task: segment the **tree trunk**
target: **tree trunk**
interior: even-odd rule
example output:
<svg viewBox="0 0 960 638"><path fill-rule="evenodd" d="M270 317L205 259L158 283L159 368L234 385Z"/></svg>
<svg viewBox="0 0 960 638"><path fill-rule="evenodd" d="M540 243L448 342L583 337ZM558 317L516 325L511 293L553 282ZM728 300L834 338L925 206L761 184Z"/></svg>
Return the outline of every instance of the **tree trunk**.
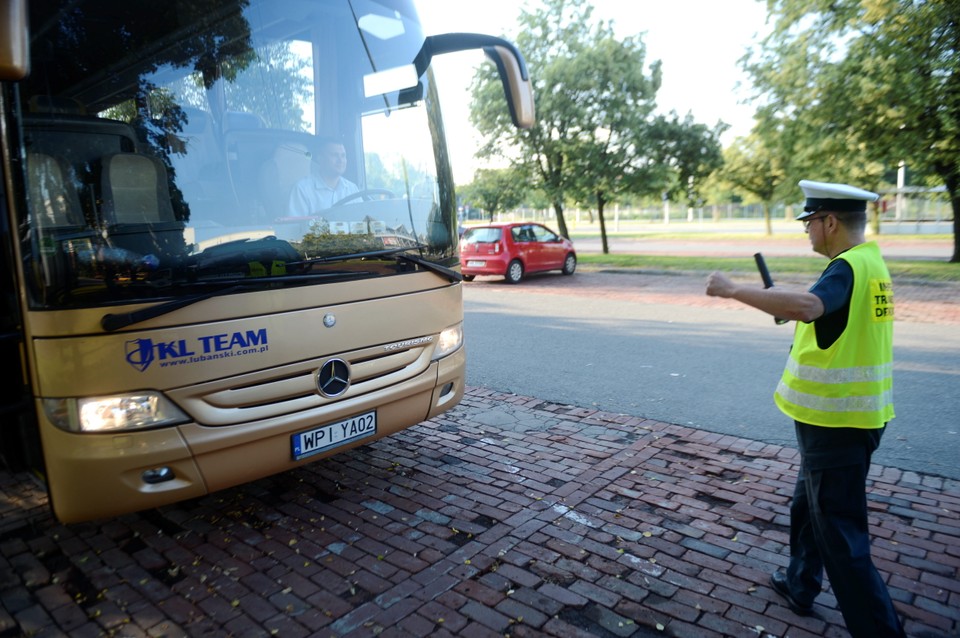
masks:
<svg viewBox="0 0 960 638"><path fill-rule="evenodd" d="M949 263L960 263L960 175L950 176L945 179L945 184L948 190L953 214L954 242L954 251Z"/></svg>
<svg viewBox="0 0 960 638"><path fill-rule="evenodd" d="M954 219L954 250L953 255L949 261L952 263L960 263L960 195L952 197L952 208Z"/></svg>
<svg viewBox="0 0 960 638"><path fill-rule="evenodd" d="M771 212L769 202L764 201L762 207L765 226L765 234L770 237L773 233L772 228Z"/></svg>
<svg viewBox="0 0 960 638"><path fill-rule="evenodd" d="M563 212L563 206L562 202L555 202L553 204L558 226L558 230L561 235L569 240L569 232L567 228Z"/></svg>
<svg viewBox="0 0 960 638"><path fill-rule="evenodd" d="M605 199L602 191L597 191L596 196L597 209L601 235L602 245L602 254L609 254L609 248L605 223L604 211Z"/></svg>

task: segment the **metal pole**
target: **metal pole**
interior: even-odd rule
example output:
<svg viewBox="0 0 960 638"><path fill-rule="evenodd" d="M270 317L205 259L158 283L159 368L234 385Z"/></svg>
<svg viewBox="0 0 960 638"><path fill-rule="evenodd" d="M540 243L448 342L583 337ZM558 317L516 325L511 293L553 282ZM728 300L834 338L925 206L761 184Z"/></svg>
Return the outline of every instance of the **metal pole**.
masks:
<svg viewBox="0 0 960 638"><path fill-rule="evenodd" d="M902 221L902 213L905 203L905 198L903 193L903 189L905 185L905 162L901 161L898 166L897 181L896 209L895 214L896 221Z"/></svg>

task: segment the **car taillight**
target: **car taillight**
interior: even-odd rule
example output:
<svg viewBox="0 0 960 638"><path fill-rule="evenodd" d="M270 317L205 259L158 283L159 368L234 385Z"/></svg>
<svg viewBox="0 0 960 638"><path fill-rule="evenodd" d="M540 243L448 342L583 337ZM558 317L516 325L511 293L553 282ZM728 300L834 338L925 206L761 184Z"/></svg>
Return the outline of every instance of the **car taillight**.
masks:
<svg viewBox="0 0 960 638"><path fill-rule="evenodd" d="M501 252L502 247L500 242L496 242L494 245L494 253L496 254Z"/></svg>

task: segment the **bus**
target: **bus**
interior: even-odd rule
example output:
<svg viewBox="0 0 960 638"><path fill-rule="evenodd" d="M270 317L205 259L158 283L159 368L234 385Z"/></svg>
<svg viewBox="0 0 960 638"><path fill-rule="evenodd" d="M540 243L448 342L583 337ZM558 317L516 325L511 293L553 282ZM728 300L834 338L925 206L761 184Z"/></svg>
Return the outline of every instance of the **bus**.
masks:
<svg viewBox="0 0 960 638"><path fill-rule="evenodd" d="M425 36L413 0L2 0L0 18L0 281L3 309L0 356L9 374L0 397L0 460L12 471L34 471L45 483L54 517L65 523L113 517L197 497L313 462L415 425L457 405L464 393L463 307L454 187L431 60L438 55L467 50L483 51L500 72L505 105L518 128L533 125L533 97L524 59L510 41L470 32ZM336 192L346 184L350 193L305 210L292 205L293 192ZM325 153L338 155L332 173Z"/></svg>

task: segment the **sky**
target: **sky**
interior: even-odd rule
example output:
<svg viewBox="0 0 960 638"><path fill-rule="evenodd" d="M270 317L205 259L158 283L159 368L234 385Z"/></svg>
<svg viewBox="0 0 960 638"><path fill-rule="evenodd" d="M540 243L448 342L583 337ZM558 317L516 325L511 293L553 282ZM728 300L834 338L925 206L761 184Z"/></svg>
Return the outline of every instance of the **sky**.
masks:
<svg viewBox="0 0 960 638"><path fill-rule="evenodd" d="M657 95L658 113L675 111L682 117L691 112L696 122L712 126L721 120L732 126L720 141L726 145L736 137L748 134L752 126L753 107L741 103L749 96L749 80L737 64L748 48L768 33L765 2L760 0L593 0L594 20L611 20L618 38L642 34L647 53L646 64L658 59L663 63L663 84ZM478 162L472 157L480 139L469 123L469 84L475 67L485 61L481 52L447 54L433 59L456 183L463 184L471 181ZM482 0L475 2L460 0L416 0L426 33L475 32L516 39L519 12L532 0Z"/></svg>

